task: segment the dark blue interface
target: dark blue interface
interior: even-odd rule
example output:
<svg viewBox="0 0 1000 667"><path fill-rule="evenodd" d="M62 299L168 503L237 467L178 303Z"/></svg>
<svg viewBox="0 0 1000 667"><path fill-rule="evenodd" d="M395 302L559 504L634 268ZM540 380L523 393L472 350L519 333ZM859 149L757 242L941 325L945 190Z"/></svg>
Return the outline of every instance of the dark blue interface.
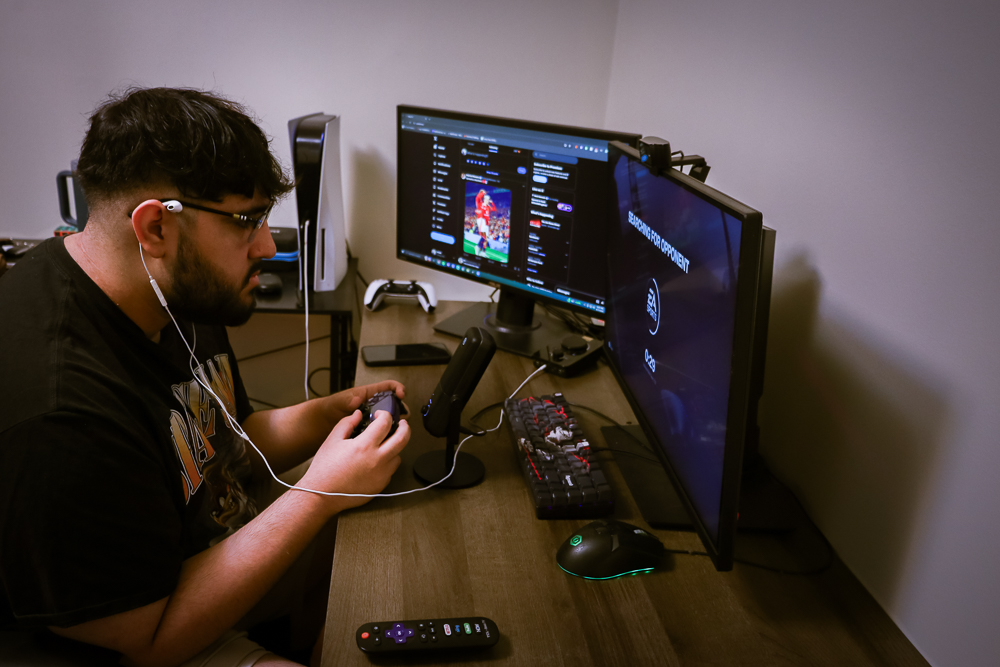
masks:
<svg viewBox="0 0 1000 667"><path fill-rule="evenodd" d="M610 247L607 346L622 380L655 437L651 445L662 449L714 541L718 536L737 294L742 222L668 177L655 175L638 162L616 154L617 162L612 165L618 219L609 232Z"/></svg>

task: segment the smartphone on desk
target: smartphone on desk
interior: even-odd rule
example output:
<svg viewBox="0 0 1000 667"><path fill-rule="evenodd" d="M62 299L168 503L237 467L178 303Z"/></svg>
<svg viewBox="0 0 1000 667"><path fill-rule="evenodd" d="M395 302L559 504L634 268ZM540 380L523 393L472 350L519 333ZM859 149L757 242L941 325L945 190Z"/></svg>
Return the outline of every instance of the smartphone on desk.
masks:
<svg viewBox="0 0 1000 667"><path fill-rule="evenodd" d="M443 344L437 343L418 344L381 345L365 346L361 349L362 359L367 366L392 366L446 364L451 360L451 354Z"/></svg>

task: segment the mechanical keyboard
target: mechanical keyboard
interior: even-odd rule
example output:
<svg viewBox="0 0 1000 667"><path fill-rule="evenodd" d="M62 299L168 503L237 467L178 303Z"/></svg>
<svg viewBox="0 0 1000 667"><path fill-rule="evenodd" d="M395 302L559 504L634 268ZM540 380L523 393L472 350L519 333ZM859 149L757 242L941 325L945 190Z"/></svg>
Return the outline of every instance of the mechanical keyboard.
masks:
<svg viewBox="0 0 1000 667"><path fill-rule="evenodd" d="M505 413L522 471L528 484L535 508L538 519L587 518L606 516L613 512L615 503L614 494L596 457L592 456L590 442L562 394L506 400Z"/></svg>

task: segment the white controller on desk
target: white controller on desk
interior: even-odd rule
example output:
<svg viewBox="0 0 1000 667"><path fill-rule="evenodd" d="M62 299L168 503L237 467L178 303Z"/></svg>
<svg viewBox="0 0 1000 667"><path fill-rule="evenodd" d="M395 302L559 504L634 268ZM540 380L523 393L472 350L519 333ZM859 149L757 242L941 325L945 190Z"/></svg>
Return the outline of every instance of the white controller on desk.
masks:
<svg viewBox="0 0 1000 667"><path fill-rule="evenodd" d="M365 306L370 310L375 310L386 297L403 297L416 299L427 313L433 312L437 303L435 292L432 284L427 282L414 281L375 280L370 283L366 291L364 299Z"/></svg>

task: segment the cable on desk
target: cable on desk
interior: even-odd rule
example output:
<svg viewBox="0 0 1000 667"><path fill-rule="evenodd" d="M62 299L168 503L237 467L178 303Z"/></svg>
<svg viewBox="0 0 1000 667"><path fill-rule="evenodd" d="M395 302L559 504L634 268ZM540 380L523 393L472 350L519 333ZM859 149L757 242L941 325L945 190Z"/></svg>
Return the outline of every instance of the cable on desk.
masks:
<svg viewBox="0 0 1000 667"><path fill-rule="evenodd" d="M355 306L357 310L359 323L362 321L363 295L357 290L355 290ZM359 270L355 270L356 279L360 281L366 290L369 284L361 274ZM353 326L352 329L352 343L356 344L353 340Z"/></svg>
<svg viewBox="0 0 1000 667"><path fill-rule="evenodd" d="M318 397L324 396L327 394L322 394L317 391L313 387L311 383L314 376L316 374L323 371L331 371L331 367L327 366L328 367L320 367L313 370L309 373L307 380L308 389L309 389L311 393Z"/></svg>
<svg viewBox="0 0 1000 667"><path fill-rule="evenodd" d="M734 563L738 563L745 566L753 567L778 574L788 576L813 576L824 573L833 565L833 553L832 548L826 540L824 535L824 541L827 545L828 549L828 555L827 562L821 566L810 570L796 571L792 571L781 568L745 560L744 559L734 558ZM709 556L707 552L666 548L665 551L672 554L696 556Z"/></svg>
<svg viewBox="0 0 1000 667"><path fill-rule="evenodd" d="M303 341L281 347L250 355L237 359L236 362L241 362L283 351L305 345L307 341ZM309 339L310 344L311 343L330 338L332 336L328 334Z"/></svg>
<svg viewBox="0 0 1000 667"><path fill-rule="evenodd" d="M615 420L599 411L584 405L576 404L569 402L572 407L581 409L592 413L605 420L624 433L644 449L652 453L653 450L649 443L638 439L624 427L627 425L620 424ZM611 450L609 447L608 451L622 451L628 453L632 453L625 450Z"/></svg>
<svg viewBox="0 0 1000 667"><path fill-rule="evenodd" d="M743 560L741 559L734 559L734 563L739 563L743 565L757 568L782 575L791 576L813 576L821 574L828 570L832 565L834 560L833 556L832 547L827 543L829 549L827 562L821 566L811 570L799 571L790 571L775 567Z"/></svg>
<svg viewBox="0 0 1000 667"><path fill-rule="evenodd" d="M580 334L600 338L602 337L603 331L596 331L589 322L583 319L575 313L553 306L545 304L540 304L545 311L552 316L562 320L569 328Z"/></svg>
<svg viewBox="0 0 1000 667"><path fill-rule="evenodd" d="M469 422L478 427L484 428L477 423L476 424L476 420L487 412L498 407L502 407L504 404L504 402L497 402L482 409L470 418Z"/></svg>
<svg viewBox="0 0 1000 667"><path fill-rule="evenodd" d="M643 454L628 450L616 448L604 447L595 447L591 446L590 451L595 453L608 452L627 454L644 460L660 464L659 460L653 457L643 455Z"/></svg>
<svg viewBox="0 0 1000 667"><path fill-rule="evenodd" d="M612 418L604 414L597 410L584 405L570 402L570 406L576 408L582 409L592 413L605 420L615 426L623 426Z"/></svg>
<svg viewBox="0 0 1000 667"><path fill-rule="evenodd" d="M271 408L277 409L283 406L281 406L265 401L258 399L253 398L248 396L248 401L266 406L266 407Z"/></svg>

